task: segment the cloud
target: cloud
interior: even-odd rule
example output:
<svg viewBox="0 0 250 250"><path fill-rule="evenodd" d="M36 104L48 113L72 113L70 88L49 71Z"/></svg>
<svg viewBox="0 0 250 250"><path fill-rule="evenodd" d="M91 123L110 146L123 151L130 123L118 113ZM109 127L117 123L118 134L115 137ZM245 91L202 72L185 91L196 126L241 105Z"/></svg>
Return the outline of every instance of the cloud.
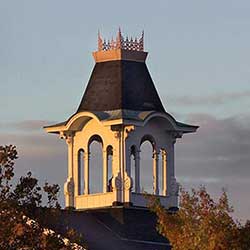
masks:
<svg viewBox="0 0 250 250"><path fill-rule="evenodd" d="M204 171L212 177L217 177L218 175L240 177L250 176L250 129L248 125L250 122L250 117L233 117L225 119L218 119L212 116L201 114L194 115L190 115L189 121L192 123L199 124L200 127L197 133L189 136L184 136L180 143L176 146L179 153L178 161L183 165L185 160L189 159L189 165L199 166L197 170L193 173L194 175Z"/></svg>
<svg viewBox="0 0 250 250"><path fill-rule="evenodd" d="M50 183L56 183L60 185L61 189L60 198L61 204L64 204L63 191L63 185L65 180L67 176L67 146L65 142L54 135L49 135L42 131L43 132L31 133L30 134L17 132L15 133L0 133L0 144L3 145L10 145L8 144L16 145L18 153L18 158L15 165L15 182L20 176L24 176L30 170L34 176L39 179L41 186L46 180Z"/></svg>
<svg viewBox="0 0 250 250"><path fill-rule="evenodd" d="M176 173L178 178L183 185L189 188L193 186L205 185L213 194L217 194L222 187L226 187L229 191L233 202L237 207L237 217L246 219L250 210L250 204L248 190L250 190L250 116L237 116L224 119L219 119L213 116L205 114L190 114L186 122L201 125L196 134L186 135L176 143Z"/></svg>
<svg viewBox="0 0 250 250"><path fill-rule="evenodd" d="M210 105L217 105L224 104L228 102L237 101L250 97L250 90L245 90L247 91L238 92L220 93L211 95L207 95L201 96L202 95L196 96L188 96L170 97L168 98L169 102L173 104L184 105L184 106L189 105L205 105L203 106Z"/></svg>
<svg viewBox="0 0 250 250"><path fill-rule="evenodd" d="M43 129L43 126L47 126L45 125L56 123L56 122L45 120L26 120L24 121L14 122L10 122L0 123L0 129L5 131L16 130L27 132L33 132L38 131Z"/></svg>

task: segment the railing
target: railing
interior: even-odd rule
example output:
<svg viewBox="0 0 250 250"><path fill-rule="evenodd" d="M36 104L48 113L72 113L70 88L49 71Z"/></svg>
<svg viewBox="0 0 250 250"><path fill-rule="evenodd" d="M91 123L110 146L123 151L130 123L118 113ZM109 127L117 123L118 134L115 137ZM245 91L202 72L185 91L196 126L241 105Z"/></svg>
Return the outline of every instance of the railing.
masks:
<svg viewBox="0 0 250 250"><path fill-rule="evenodd" d="M163 206L167 208L172 207L178 206L178 197L176 196L171 196L153 195L158 198ZM146 198L145 199L145 194L141 193L132 193L131 198L131 202L132 202L134 206L145 207L147 207L148 202Z"/></svg>
<svg viewBox="0 0 250 250"><path fill-rule="evenodd" d="M92 208L105 207L112 206L113 201L115 200L114 193L115 192L109 192L105 193L100 193L94 194L82 195L76 196L75 205L77 210L78 209L83 209Z"/></svg>

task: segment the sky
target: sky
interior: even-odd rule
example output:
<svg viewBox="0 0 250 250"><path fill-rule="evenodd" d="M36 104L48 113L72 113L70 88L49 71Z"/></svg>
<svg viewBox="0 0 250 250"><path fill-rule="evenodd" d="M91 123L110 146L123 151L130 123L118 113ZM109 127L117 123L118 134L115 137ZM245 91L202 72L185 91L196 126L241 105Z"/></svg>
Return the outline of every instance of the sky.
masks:
<svg viewBox="0 0 250 250"><path fill-rule="evenodd" d="M250 185L250 75L250 2L246 0L195 0L121 1L116 0L96 1L77 0L73 1L59 0L50 1L18 0L0 1L0 144L16 144L19 154L19 158L16 163L16 176L22 175L30 169L42 183L46 180L63 186L67 173L67 150L65 142L55 136L46 134L42 126L65 120L76 111L89 78L94 62L91 53L97 49L97 33L99 29L104 38L115 37L119 26L125 36L140 36L142 29L145 33L145 50L149 52L147 65L166 110L178 120L201 126L196 134L184 136L176 145L176 173L178 181L186 188L197 187L204 184L215 199L220 193L222 188L226 188L231 202L235 209L234 216L243 221L250 216L250 201L249 197Z"/></svg>

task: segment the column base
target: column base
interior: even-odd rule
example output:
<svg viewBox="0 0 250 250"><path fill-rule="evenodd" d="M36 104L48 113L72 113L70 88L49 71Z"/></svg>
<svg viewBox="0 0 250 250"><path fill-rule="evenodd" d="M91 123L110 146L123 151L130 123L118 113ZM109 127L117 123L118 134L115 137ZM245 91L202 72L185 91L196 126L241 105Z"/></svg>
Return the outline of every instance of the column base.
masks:
<svg viewBox="0 0 250 250"><path fill-rule="evenodd" d="M75 210L75 207L71 206L67 206L66 208L65 206L65 210L71 211Z"/></svg>
<svg viewBox="0 0 250 250"><path fill-rule="evenodd" d="M118 201L114 201L112 204L112 206L123 206L123 203Z"/></svg>
<svg viewBox="0 0 250 250"><path fill-rule="evenodd" d="M131 202L124 202L123 206L127 208L134 206L133 205L133 203Z"/></svg>

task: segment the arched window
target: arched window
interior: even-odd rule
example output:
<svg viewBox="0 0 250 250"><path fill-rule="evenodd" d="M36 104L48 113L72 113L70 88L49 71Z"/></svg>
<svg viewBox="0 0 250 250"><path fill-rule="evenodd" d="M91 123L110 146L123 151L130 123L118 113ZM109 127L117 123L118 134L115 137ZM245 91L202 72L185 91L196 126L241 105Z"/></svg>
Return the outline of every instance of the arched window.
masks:
<svg viewBox="0 0 250 250"><path fill-rule="evenodd" d="M149 193L153 193L153 185L154 181L153 176L153 160L154 146L155 144L153 138L149 136L144 136L141 141L140 152L140 179L141 189L142 193L144 191Z"/></svg>
<svg viewBox="0 0 250 250"><path fill-rule="evenodd" d="M101 137L97 135L95 135L90 138L88 147L89 149L89 193L102 193L103 191L103 143Z"/></svg>
<svg viewBox="0 0 250 250"><path fill-rule="evenodd" d="M82 149L81 148L78 152L78 195L82 195L84 192L84 150Z"/></svg>

